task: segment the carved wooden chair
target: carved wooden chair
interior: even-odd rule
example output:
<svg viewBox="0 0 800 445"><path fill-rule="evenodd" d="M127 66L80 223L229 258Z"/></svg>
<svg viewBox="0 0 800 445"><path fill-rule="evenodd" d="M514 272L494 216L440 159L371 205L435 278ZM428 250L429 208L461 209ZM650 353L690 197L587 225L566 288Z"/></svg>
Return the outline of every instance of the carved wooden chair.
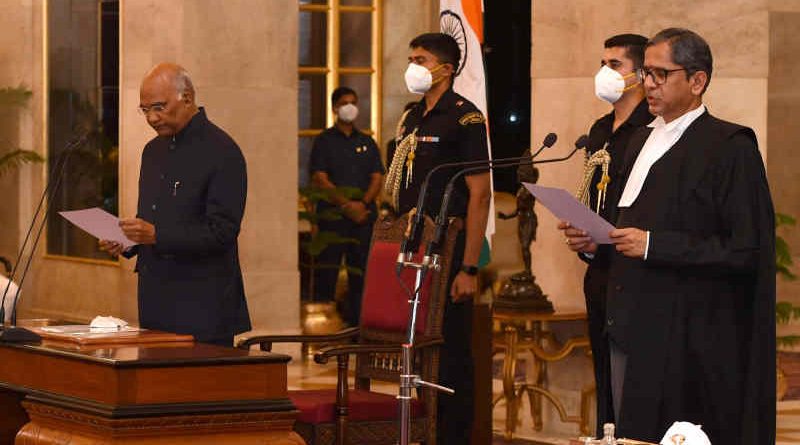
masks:
<svg viewBox="0 0 800 445"><path fill-rule="evenodd" d="M321 344L314 357L316 362L323 364L335 357L337 365L337 387L333 389L289 391L289 397L300 412L294 428L308 444L320 445L329 444L395 444L399 439L399 405L395 394L386 394L370 390L370 382L378 381L399 383L401 344L406 341L409 310L408 295L395 276L395 263L408 218L395 219L381 218L375 224L366 272L360 325L331 335L261 336L242 339L237 346L244 349L256 345L268 352L275 342L300 342ZM456 236L463 225L462 220L453 220L443 242L441 268L428 274L421 296L421 303L418 311L414 352L415 372L424 380L435 383L438 379L439 355L444 304L449 292L447 283ZM412 403L411 441L435 445L437 392L423 387L418 389ZM425 246L433 233L433 222L426 218L421 246ZM402 276L407 287L413 290L415 271L406 268ZM355 355L354 388L348 383L349 360L351 355Z"/></svg>

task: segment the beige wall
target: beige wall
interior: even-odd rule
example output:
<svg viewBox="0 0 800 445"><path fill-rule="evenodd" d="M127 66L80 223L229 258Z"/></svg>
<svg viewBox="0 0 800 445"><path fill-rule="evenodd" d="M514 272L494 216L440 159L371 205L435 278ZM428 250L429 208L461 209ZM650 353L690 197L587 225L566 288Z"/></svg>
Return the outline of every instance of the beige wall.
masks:
<svg viewBox="0 0 800 445"><path fill-rule="evenodd" d="M800 140L800 129L797 124L797 118L800 114L800 91L797 87L797 83L800 78L800 62L797 57L800 46L800 37L796 31L800 26L800 2L794 2L794 11L784 7L770 11L769 15L770 31L770 45L768 101L770 149L767 166L776 211L790 215L800 220L800 174L798 174L797 147ZM781 228L778 233L789 243L796 265L794 269L796 273L800 264L800 225ZM778 279L778 299L789 301L800 306L800 281L791 281ZM780 335L800 332L800 326L779 326Z"/></svg>
<svg viewBox="0 0 800 445"><path fill-rule="evenodd" d="M121 1L120 129L120 209L122 217L135 214L140 156L144 143L155 135L136 111L140 80L150 67L161 61L173 61L184 65L192 75L197 91L198 103L206 107L210 119L230 133L241 147L248 164L249 188L247 208L240 237L241 259L250 310L255 327L281 331L296 329L299 324L299 293L297 265L297 224L296 220L297 148L296 70L284 68L297 66L297 3L293 0L185 0L165 1L153 0ZM112 314L136 321L136 285L132 261L124 260L119 266L50 258L37 260L21 315L88 319L98 314ZM42 81L41 45L43 1L19 1L18 8L8 8L24 16L18 20L28 25L18 39L22 51L26 42L30 42L26 58L19 53L14 59L22 68L23 73L15 75L33 86L35 103L41 103ZM30 139L41 142L42 120L34 105L29 115L34 124L22 127ZM19 218L27 227L30 199L23 196ZM9 21L7 29L18 22L5 13L2 20ZM0 38L12 38L16 33L0 32Z"/></svg>
<svg viewBox="0 0 800 445"><path fill-rule="evenodd" d="M381 127L382 141L378 141L381 146L381 150L384 157L386 143L395 136L397 123L407 102L420 100L421 96L409 93L405 85L403 76L407 67L408 43L416 36L423 33L439 31L438 1L425 0L384 1L383 56L383 111Z"/></svg>

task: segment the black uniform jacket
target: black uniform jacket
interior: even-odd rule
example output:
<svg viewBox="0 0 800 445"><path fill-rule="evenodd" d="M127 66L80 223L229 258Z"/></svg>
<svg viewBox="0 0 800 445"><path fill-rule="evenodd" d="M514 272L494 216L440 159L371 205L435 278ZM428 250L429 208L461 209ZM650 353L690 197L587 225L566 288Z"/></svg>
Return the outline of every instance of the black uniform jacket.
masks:
<svg viewBox="0 0 800 445"><path fill-rule="evenodd" d="M138 290L140 323L142 327L194 335L199 340L221 338L251 329L238 256L237 240L244 211L247 189L246 165L240 149L230 136L207 119L202 107L186 127L173 138L156 137L148 143L143 151L139 185L138 217L155 225L157 239L155 245L139 245L137 251Z"/></svg>
<svg viewBox="0 0 800 445"><path fill-rule="evenodd" d="M404 167L399 199L399 213L404 214L416 206L421 186L428 172L440 164L456 162L489 160L485 119L476 106L462 96L450 89L443 93L433 108L425 115L426 104L424 98L411 109L402 125L403 138L417 129L417 145L413 162L412 177L408 187L405 186L410 170ZM447 182L460 168L445 168L432 175L425 198L424 212L435 217L439 212ZM462 217L466 216L469 193L465 180L462 176L456 180L447 215ZM467 175L487 172L488 168L467 173Z"/></svg>
<svg viewBox="0 0 800 445"><path fill-rule="evenodd" d="M607 334L628 355L620 418L616 420L620 435L656 443L674 420L701 424L713 443L758 445L775 443L775 279L774 212L762 160L753 130L717 119L705 112L689 126L680 139L652 166L638 199L629 208L621 209L616 227L634 227L651 231L647 261L614 254L610 270L607 305ZM643 128L632 138L624 168L626 178L652 129Z"/></svg>

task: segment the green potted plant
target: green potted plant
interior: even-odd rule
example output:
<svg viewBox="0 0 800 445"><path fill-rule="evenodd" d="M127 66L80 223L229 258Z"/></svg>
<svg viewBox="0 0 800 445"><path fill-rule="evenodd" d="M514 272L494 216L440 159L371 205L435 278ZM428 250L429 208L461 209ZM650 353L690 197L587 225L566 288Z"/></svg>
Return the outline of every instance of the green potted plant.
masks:
<svg viewBox="0 0 800 445"><path fill-rule="evenodd" d="M35 151L25 150L15 146L13 142L5 138L5 135L0 135L0 178L1 178L15 169L25 164L43 162L43 158ZM0 113L4 114L9 113L15 113L27 104L32 94L31 91L23 86L13 87L0 88ZM0 261L4 266L3 270L10 274L12 266L11 262L7 258L0 256Z"/></svg>
<svg viewBox="0 0 800 445"><path fill-rule="evenodd" d="M42 162L43 158L36 152L15 147L9 140L2 138L0 142L0 178L6 174L24 164L31 163ZM31 91L23 86L13 87L0 88L0 111L5 112L13 112L25 106L32 95Z"/></svg>

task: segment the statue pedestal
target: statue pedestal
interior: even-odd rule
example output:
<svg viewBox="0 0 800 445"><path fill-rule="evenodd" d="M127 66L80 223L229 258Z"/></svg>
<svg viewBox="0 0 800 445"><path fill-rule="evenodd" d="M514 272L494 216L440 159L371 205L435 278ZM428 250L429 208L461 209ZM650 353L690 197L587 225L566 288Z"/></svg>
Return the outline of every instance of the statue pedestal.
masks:
<svg viewBox="0 0 800 445"><path fill-rule="evenodd" d="M494 306L498 308L516 310L550 312L554 311L552 304L535 281L535 277L529 272L524 271L513 275L506 281L494 302Z"/></svg>

